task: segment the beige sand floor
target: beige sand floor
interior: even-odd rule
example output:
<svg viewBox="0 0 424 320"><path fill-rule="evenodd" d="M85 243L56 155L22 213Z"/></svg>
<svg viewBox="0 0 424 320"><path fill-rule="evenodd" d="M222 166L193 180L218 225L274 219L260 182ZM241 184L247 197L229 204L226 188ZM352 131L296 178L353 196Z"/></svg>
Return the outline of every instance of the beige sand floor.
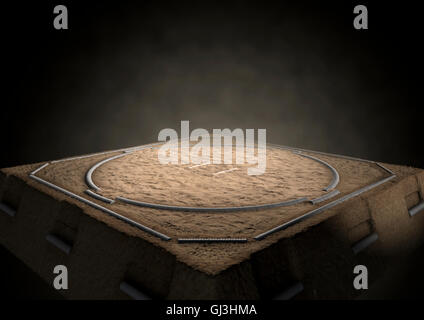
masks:
<svg viewBox="0 0 424 320"><path fill-rule="evenodd" d="M280 202L303 197L313 199L325 193L323 189L331 182L332 175L329 169L320 163L285 150L268 148L266 156L267 167L263 175L248 175L247 168L256 166L246 162L242 164L235 164L236 149L232 149L234 164L213 164L198 166L194 164L161 164L158 159L158 150L149 148L138 151L121 158L110 161L98 168L93 175L93 182L102 189L102 194L113 199L120 196L145 202L180 206L213 207L246 206Z"/></svg>
<svg viewBox="0 0 424 320"><path fill-rule="evenodd" d="M28 174L38 166L34 165L24 166L5 170L5 172L18 175L33 186L42 190L60 200L70 201L83 208L86 213L107 224L130 235L141 237L175 254L178 259L197 269L210 273L215 273L245 259L253 252L260 250L283 237L289 237L309 225L316 224L335 212L331 209L299 225L273 235L261 241L251 239L256 235L297 217L325 203L315 205L304 203L293 206L263 210L223 213L215 213L181 212L138 207L119 202L109 205L91 198L83 193L87 188L84 177L91 166L121 152L113 152L106 155L100 155L79 159L53 163L39 172L37 176L75 193L140 223L173 237L171 241L163 241L103 213L29 179ZM312 153L309 154L326 161L339 171L341 179L337 188L341 193L338 197L388 176L386 172L374 164ZM249 239L248 243L240 244L199 244L181 245L175 240L183 237L245 237ZM296 166L297 155L292 155L287 151L268 148L270 162L283 167L284 163L278 160L285 157L292 167ZM316 178L321 173L325 178L323 182L315 185L318 190L331 179L328 169L309 159L300 159L304 165L311 165L317 169ZM283 173L282 177L269 177L269 184L278 185L278 179L288 179L288 183L294 180L287 178L297 170L285 170L270 165L268 169ZM215 198L228 205L238 204L231 199L241 195L242 184L230 186L235 196L225 203L225 193L215 193ZM302 191L292 186L288 188L279 187L279 200L284 199L296 194L295 190ZM399 177L415 172L417 169L388 165L390 169L394 170ZM122 158L124 162L130 160L138 165L137 158L143 160L147 153L137 152L131 156ZM265 191L274 192L265 185L257 189L264 194L257 198L257 203L261 203L263 197L270 197ZM134 192L139 196L153 196L152 192L144 192L135 183ZM102 187L106 187L97 175L102 171L95 171L94 178ZM105 170L107 175L108 163L97 170ZM170 186L163 184L161 192ZM301 168L300 172L307 172L308 168ZM311 181L306 178L306 188ZM109 166L118 165L112 161ZM203 205L212 202L198 202ZM153 175L148 182L153 183ZM154 200L161 201L159 196ZM125 179L119 176L123 183ZM249 205L251 200L245 200ZM141 180L143 173L138 176ZM190 178L185 182L190 183ZM237 173L243 173L241 169ZM193 174L198 178L198 174Z"/></svg>

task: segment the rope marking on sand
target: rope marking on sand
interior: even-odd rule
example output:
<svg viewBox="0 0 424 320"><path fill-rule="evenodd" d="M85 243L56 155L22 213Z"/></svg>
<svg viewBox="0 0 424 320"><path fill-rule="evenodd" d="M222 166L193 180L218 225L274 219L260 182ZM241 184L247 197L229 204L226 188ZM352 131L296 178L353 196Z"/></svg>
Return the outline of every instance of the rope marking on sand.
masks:
<svg viewBox="0 0 424 320"><path fill-rule="evenodd" d="M320 154L353 160L375 164L379 167L392 175L377 182L364 187L357 190L338 199L318 208L275 228L253 238L259 240L263 239L269 234L289 227L349 199L354 197L379 185L391 180L396 177L393 172L377 162L350 157L330 154L314 151L274 145L269 144L270 146L282 149L290 150L297 154L312 158L312 156L305 155L301 153L302 151ZM141 206L159 209L182 211L197 211L201 212L208 211L222 212L253 210L287 206L308 201L306 198L301 198L283 202L256 206L213 208L177 207L147 203L137 201L120 197L115 198L124 202ZM109 214L142 230L169 241L171 238L142 225L130 219L120 215L113 211L96 204L69 191L59 187L34 175L49 165L49 163L46 163L29 174L30 178L35 180L67 195L83 202L90 206ZM153 146L158 144L151 144L143 146L123 149L119 150L100 153L105 154L120 151L125 152L117 156L123 156L127 154ZM100 154L86 155L88 156L77 157L60 160L52 161L52 164L57 162L80 159L95 156ZM237 170L237 167L217 173L218 174ZM326 196L337 193L334 191L328 194L323 196L322 199ZM332 185L336 180L334 174ZM321 162L325 162L317 158L313 158ZM322 198L318 198L311 201L317 200ZM112 160L110 157L108 160Z"/></svg>
<svg viewBox="0 0 424 320"><path fill-rule="evenodd" d="M44 185L62 193L70 197L80 201L93 208L97 209L114 217L141 230L159 238L167 241L172 239L168 236L150 228L119 214L96 203L82 197L70 191L65 189L45 180L34 175L30 174L29 177L34 180Z"/></svg>
<svg viewBox="0 0 424 320"><path fill-rule="evenodd" d="M124 153L105 159L97 163L88 170L85 177L86 182L88 186L96 191L98 191L101 189L93 182L92 178L92 175L95 170L102 165L112 160L114 160L122 157L127 155L128 153L129 152L124 152Z"/></svg>
<svg viewBox="0 0 424 320"><path fill-rule="evenodd" d="M318 162L329 168L332 173L333 177L331 182L330 183L327 187L322 190L327 191L329 191L335 189L335 188L338 184L340 180L339 174L338 173L336 169L326 162L320 159L303 153L299 151L292 151L293 153L310 159Z"/></svg>
<svg viewBox="0 0 424 320"><path fill-rule="evenodd" d="M310 201L312 204L316 204L322 202L331 198L341 193L340 192L340 191L336 189L324 195L314 199L310 200Z"/></svg>
<svg viewBox="0 0 424 320"><path fill-rule="evenodd" d="M84 192L88 195L96 199L104 202L109 204L113 204L115 201L113 200L98 194L88 189Z"/></svg>
<svg viewBox="0 0 424 320"><path fill-rule="evenodd" d="M309 200L306 198L300 198L282 202L276 203L267 204L250 206L230 207L190 207L178 206L166 205L150 203L129 199L122 197L116 197L116 200L129 204L138 206L151 208L163 210L180 211L195 212L233 212L255 210L272 208L289 206L305 202Z"/></svg>
<svg viewBox="0 0 424 320"><path fill-rule="evenodd" d="M392 175L381 180L361 188L342 197L326 204L320 207L306 213L296 218L278 226L260 234L254 237L255 240L261 240L273 233L284 230L294 225L307 219L335 206L341 203L357 196L372 189L381 185L397 177L396 175Z"/></svg>

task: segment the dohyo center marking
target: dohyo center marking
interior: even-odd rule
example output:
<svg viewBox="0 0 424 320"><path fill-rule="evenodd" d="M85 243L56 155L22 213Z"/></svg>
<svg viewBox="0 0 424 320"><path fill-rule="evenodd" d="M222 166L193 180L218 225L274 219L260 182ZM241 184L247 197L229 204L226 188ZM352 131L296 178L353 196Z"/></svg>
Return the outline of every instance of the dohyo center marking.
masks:
<svg viewBox="0 0 424 320"><path fill-rule="evenodd" d="M208 131L204 129L200 128L193 130L189 135L189 121L181 121L181 137L179 142L178 133L173 129L167 128L160 131L157 139L166 143L159 148L158 159L161 164L192 164L196 165L217 164L221 164L223 159L223 164L233 164L233 137L236 141L235 147L236 151L235 164L255 164L258 166L246 168L248 175L261 175L265 173L266 167L266 129L258 129L258 137L255 149L255 129L246 129L246 140L243 130L238 128L232 131L229 129L213 129L212 140ZM190 142L198 142L194 145L190 147ZM214 147L210 148L211 139ZM211 148L212 150L212 163L211 160ZM222 139L225 141L222 146Z"/></svg>

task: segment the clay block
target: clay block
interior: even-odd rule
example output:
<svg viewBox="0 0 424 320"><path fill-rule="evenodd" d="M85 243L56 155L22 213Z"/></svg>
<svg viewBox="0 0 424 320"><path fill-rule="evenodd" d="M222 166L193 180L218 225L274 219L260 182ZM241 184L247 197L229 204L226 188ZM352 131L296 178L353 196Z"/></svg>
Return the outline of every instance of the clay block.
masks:
<svg viewBox="0 0 424 320"><path fill-rule="evenodd" d="M0 170L1 201L17 213L0 215L0 242L51 285L55 277L53 267L63 265L68 269L70 289L61 293L68 299L129 299L146 297L156 299L273 299L273 298L293 298L293 299L354 299L358 293L352 286L352 270L356 264L366 264L372 274L379 274L390 259L404 256L424 242L424 215L409 216L408 207L422 198L424 171L417 169L390 165L393 174L372 162L326 154L303 151L320 159L337 171L340 179L335 187L340 192L334 198L313 204L310 201L294 202L289 206L235 212L187 212L182 210L173 211L177 204L167 207L166 192L153 193L159 199L149 199L165 205L161 207L135 206L119 201L108 203L85 194L88 187L84 178L89 169L94 167L92 180L102 188L101 194L116 199L112 189L107 189L108 183L114 186L115 172L109 169L123 169L130 154L140 152L139 156L146 156L143 152L154 153L156 149L133 149ZM322 162L272 149L274 156L288 157L293 160L291 165L310 170L316 185L325 188L334 176ZM262 203L273 201L277 193L262 187L267 185L261 177L250 183L257 183L266 201L256 193L239 196L243 188L234 188L217 200L230 202L239 199L234 206L261 199ZM307 188L316 193L315 198L325 193L319 188L314 190L309 177L302 186L297 179L293 185L297 197L303 197ZM179 198L192 208L204 203L211 205L208 198L196 197L195 194ZM180 175L170 182L157 178L156 188L166 188L174 183L195 183L196 176L191 176L189 171L187 181L178 181ZM379 238L355 256L352 247L375 233ZM178 241L178 239L238 239L243 241ZM256 237L276 228L279 230L262 238ZM132 192L135 181L122 186ZM204 197L215 192L213 184ZM303 218L308 212L317 212L311 217ZM204 167L189 170L213 170ZM277 228L283 224L289 227L281 229ZM333 204L333 200L347 199ZM115 157L119 153L126 152L123 156ZM239 174L239 170L227 174ZM172 191L181 192L180 187Z"/></svg>

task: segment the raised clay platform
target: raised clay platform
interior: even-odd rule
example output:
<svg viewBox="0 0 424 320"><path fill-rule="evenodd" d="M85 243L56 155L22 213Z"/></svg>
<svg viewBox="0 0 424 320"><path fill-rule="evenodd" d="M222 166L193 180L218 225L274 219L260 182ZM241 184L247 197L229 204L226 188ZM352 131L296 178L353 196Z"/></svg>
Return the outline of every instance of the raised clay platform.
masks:
<svg viewBox="0 0 424 320"><path fill-rule="evenodd" d="M24 166L2 169L0 175L0 243L49 283L54 281L53 267L60 264L67 266L69 273L69 290L62 292L65 297L75 299L163 298L168 299L302 299L353 298L359 293L353 289L353 267L361 263L368 267L371 285L391 264L419 247L424 241L424 170L275 145L267 145L267 167L264 175L247 176L249 164L161 165L157 156L160 143Z"/></svg>

